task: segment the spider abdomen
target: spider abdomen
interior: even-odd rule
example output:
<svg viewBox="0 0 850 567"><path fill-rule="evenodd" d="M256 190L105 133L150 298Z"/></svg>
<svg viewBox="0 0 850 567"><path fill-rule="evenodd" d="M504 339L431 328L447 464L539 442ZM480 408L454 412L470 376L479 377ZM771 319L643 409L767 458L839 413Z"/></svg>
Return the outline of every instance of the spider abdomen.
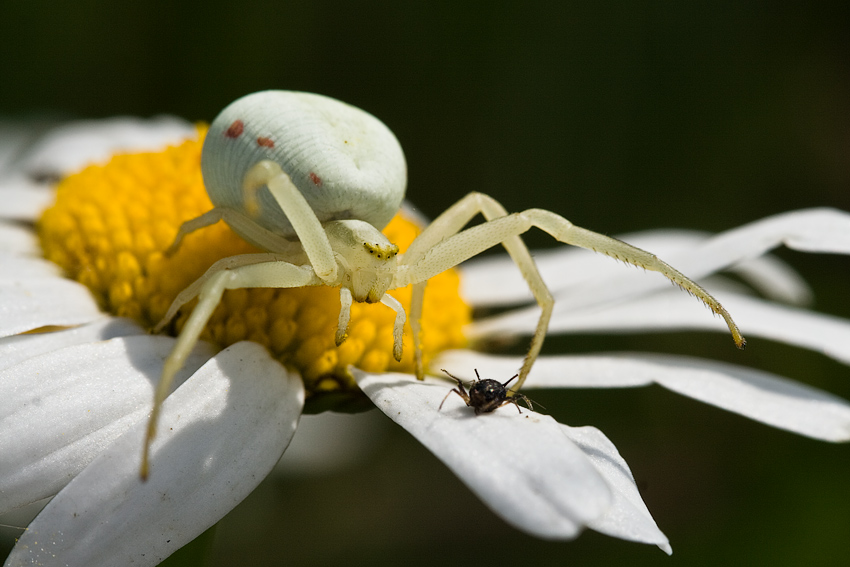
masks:
<svg viewBox="0 0 850 567"><path fill-rule="evenodd" d="M307 200L320 222L344 219L360 219L381 230L397 212L404 197L406 185L406 164L402 149L392 132L379 120L367 112L325 96L291 91L262 91L242 97L225 108L211 124L202 152L202 172L207 190L214 205L244 211L243 180L248 170L260 161L269 160L277 163ZM289 238L296 236L291 224L264 186L258 193L259 212L252 219L266 229Z"/></svg>

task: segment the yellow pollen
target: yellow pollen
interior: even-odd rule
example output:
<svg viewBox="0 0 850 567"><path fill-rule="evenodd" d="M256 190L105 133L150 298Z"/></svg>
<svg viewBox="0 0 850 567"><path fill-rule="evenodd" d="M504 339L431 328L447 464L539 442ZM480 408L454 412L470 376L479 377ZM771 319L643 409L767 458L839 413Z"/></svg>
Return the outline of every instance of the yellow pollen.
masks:
<svg viewBox="0 0 850 567"><path fill-rule="evenodd" d="M45 256L62 267L68 276L89 287L104 311L136 320L151 329L164 315L176 295L206 271L215 261L232 255L259 252L221 222L188 235L175 255L168 257L164 255L182 223L212 209L200 172L200 154L205 129L199 129L199 138L153 153L117 155L106 165L91 166L63 180L57 188L56 203L44 213L37 226ZM244 289L227 291L201 337L223 348L241 340L254 340L269 349L282 363L300 371L309 393L357 389L346 369L350 364L369 371L413 372L413 343L409 325L405 327L403 360L396 362L392 356L394 312L384 305L353 304L346 342L335 347L335 335L340 305L338 288L320 287L290 289ZM421 344L426 365L441 350L466 346L461 328L470 321L471 309L459 298L459 275L452 269L428 281L423 310ZM402 253L419 233L419 227L399 213L383 231ZM167 329L172 334L178 334L195 302L190 303ZM409 287L389 292L409 310L411 291Z"/></svg>

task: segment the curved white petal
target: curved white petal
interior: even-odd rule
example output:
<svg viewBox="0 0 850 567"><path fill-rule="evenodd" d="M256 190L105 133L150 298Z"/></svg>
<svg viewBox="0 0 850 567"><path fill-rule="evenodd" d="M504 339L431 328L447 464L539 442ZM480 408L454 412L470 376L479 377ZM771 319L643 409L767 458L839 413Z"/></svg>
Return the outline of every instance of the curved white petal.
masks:
<svg viewBox="0 0 850 567"><path fill-rule="evenodd" d="M643 355L634 357L637 363L642 361L651 366L646 370L655 375L655 382L673 391L778 428L825 441L840 442L850 441L850 403L843 399L818 389L766 372L713 361L707 361L688 357Z"/></svg>
<svg viewBox="0 0 850 567"><path fill-rule="evenodd" d="M629 369L616 358L608 365L606 357L592 356L540 356L534 364L524 387L612 388L645 386L653 383L652 378L627 371ZM525 357L519 356L504 356L488 354L469 350L453 350L440 353L431 364L431 368L443 368L468 382L477 378L473 371L477 370L482 378L496 379L503 382L518 372Z"/></svg>
<svg viewBox="0 0 850 567"><path fill-rule="evenodd" d="M64 486L100 452L137 421L149 412L153 397L153 385L158 381L165 358L173 348L174 338L140 335L72 346L27 359L0 372L3 394L0 401L0 511L11 509L54 494ZM202 344L189 358L178 380L183 380L213 354L209 345Z"/></svg>
<svg viewBox="0 0 850 567"><path fill-rule="evenodd" d="M809 252L850 254L850 214L840 210L828 208L813 208L787 212L771 216L719 234L705 242L700 256L690 258L694 268L704 274L711 273L745 259L757 257L780 245L784 245L790 249ZM681 253L683 258L690 255Z"/></svg>
<svg viewBox="0 0 850 567"><path fill-rule="evenodd" d="M850 364L850 321L834 316L768 302L757 298L728 292L723 299L724 305L733 315L746 338L761 337L810 349L824 354L846 364ZM673 290L638 299L629 303L591 312L553 315L551 332L608 331L630 332L646 330L665 330L696 329L728 332L722 321L694 304L692 298ZM516 321L501 321L500 324L516 325Z"/></svg>
<svg viewBox="0 0 850 567"><path fill-rule="evenodd" d="M688 295L675 288L632 300L602 307L577 310L564 307L556 303L549 327L549 333L669 331L686 329L728 332L725 323ZM850 365L850 321L838 317L783 305L729 291L717 295L733 317L747 339L762 337L810 349L823 354ZM508 336L533 333L539 316L539 308L530 308L511 311L504 314L476 321L469 325L467 335L473 339L491 336Z"/></svg>
<svg viewBox="0 0 850 567"><path fill-rule="evenodd" d="M105 317L89 324L60 331L19 335L0 338L0 371L20 363L30 358L71 346L94 342L103 341L118 337L134 335L147 335L146 331L133 321L126 319Z"/></svg>
<svg viewBox="0 0 850 567"><path fill-rule="evenodd" d="M776 301L793 305L806 306L813 302L814 292L802 276L786 263L775 256L766 255L748 260L730 267L729 271L738 275L751 286L770 299Z"/></svg>
<svg viewBox="0 0 850 567"><path fill-rule="evenodd" d="M459 398L449 397L441 411L437 409L450 389L446 382L420 382L405 374L372 375L352 369L359 386L383 412L413 435L439 458L492 509L509 523L539 537L564 539L575 537L583 527L606 512L612 498L608 485L583 452L571 442L552 418L527 411L520 415L513 406L506 406L490 414L477 416Z"/></svg>
<svg viewBox="0 0 850 567"><path fill-rule="evenodd" d="M850 214L837 210L824 208L795 211L769 217L717 235L692 248L670 254L664 260L689 277L697 281L716 272L757 257L780 245L799 251L850 254ZM573 288L568 295L560 294L556 302L562 307L589 307L628 299L670 286L669 281L656 273L643 274L637 271L621 270L618 274L602 275Z"/></svg>
<svg viewBox="0 0 850 567"><path fill-rule="evenodd" d="M32 221L36 219L55 199L55 193L52 187L46 185L33 182L21 175L17 175L11 178L0 178L0 201L3 205L0 209L0 218L14 220Z"/></svg>
<svg viewBox="0 0 850 567"><path fill-rule="evenodd" d="M31 228L26 227L12 223L0 222L0 251L9 254L23 256L41 256L41 250L34 232Z"/></svg>
<svg viewBox="0 0 850 567"><path fill-rule="evenodd" d="M612 488L613 503L603 516L591 522L589 527L604 534L623 539L656 545L668 554L672 554L672 549L666 536L661 532L642 499L628 465L620 455L613 443L600 431L593 427L572 427L561 425L566 435L583 450Z"/></svg>
<svg viewBox="0 0 850 567"><path fill-rule="evenodd" d="M244 499L270 471L292 438L303 406L303 385L298 375L291 375L260 346L245 341L222 351L169 397L164 404L158 436L153 445L151 475L145 484L138 477L141 450L147 419L141 419L56 496L24 533L6 563L7 567L27 565L85 565L89 567L120 565L154 566L208 528Z"/></svg>
<svg viewBox="0 0 850 567"><path fill-rule="evenodd" d="M195 129L190 123L175 117L162 116L148 120L128 117L119 117L96 120L85 120L69 122L52 129L30 148L15 166L16 170L29 174L46 175L66 175L74 172L89 164L106 161L117 153L136 151L153 151L195 135Z"/></svg>
<svg viewBox="0 0 850 567"><path fill-rule="evenodd" d="M3 128L4 133L11 132L11 139L4 139L0 149L0 200L5 204L0 209L0 218L13 220L34 221L55 198L52 181L79 170L88 164L106 162L114 153L156 150L195 135L194 127L183 120L171 117L163 117L147 120L126 117L107 119L69 122L44 130L45 124L17 124L10 128Z"/></svg>
<svg viewBox="0 0 850 567"><path fill-rule="evenodd" d="M572 356L546 356L539 358L528 377L525 388L635 386L656 383L676 392L778 428L825 441L842 442L850 440L850 403L824 391L763 371L708 360L678 356L623 353L609 353L602 355ZM465 378L476 367L484 377L511 376L522 363L521 357L507 357L478 354L469 357L462 351L454 351L450 357L436 361L458 377Z"/></svg>
<svg viewBox="0 0 850 567"><path fill-rule="evenodd" d="M28 279L34 279L50 277L61 278L62 276L60 268L55 264L41 258L23 256L2 251L0 251L0 265L3 269L3 275L0 275L0 282L8 281L13 275L16 281Z"/></svg>
<svg viewBox="0 0 850 567"><path fill-rule="evenodd" d="M770 303L760 299L736 294L726 297L729 311L734 313L745 335L758 336L810 349L819 352L846 364L850 364L850 320L826 314Z"/></svg>
<svg viewBox="0 0 850 567"><path fill-rule="evenodd" d="M825 252L850 254L850 214L832 209L811 209L786 213L766 218L720 234L682 250L672 250L662 256L664 260L692 279L698 280L721 270L751 261L782 244L792 249L811 252ZM658 274L626 269L607 258L585 252L582 257L561 249L537 255L544 268L544 275L556 296L556 308L566 310L575 310L601 306L634 298L669 287L669 280ZM496 298L501 295L515 301L528 301L527 292L517 292L524 285L515 270L501 269L499 275L492 268L486 272L488 278L487 285L494 286ZM476 284L474 264L470 283L464 284L469 301L475 302L478 293L492 303L503 304L511 301L494 301L494 293L479 292L478 287L484 288L484 283L479 277ZM580 263L565 262L565 258L582 258ZM782 283L794 288L797 284L789 281ZM798 292L805 300L805 289ZM548 266L556 266L551 273Z"/></svg>
<svg viewBox="0 0 850 567"><path fill-rule="evenodd" d="M0 275L0 336L8 336L46 326L69 326L87 323L104 317L87 288L76 282L55 276L20 277L11 273Z"/></svg>
<svg viewBox="0 0 850 567"><path fill-rule="evenodd" d="M8 174L18 157L39 135L39 131L43 130L52 123L47 120L37 120L29 121L0 119L0 175Z"/></svg>
<svg viewBox="0 0 850 567"><path fill-rule="evenodd" d="M554 249L532 251L535 261L551 292L557 296L581 296L583 288L594 287L590 282L598 282L615 277L627 287L646 275L632 270L625 270L622 264L589 251L568 246L561 246ZM475 306L507 305L532 302L533 298L525 281L511 259L506 254L474 258L463 264L463 277L461 281L461 293L468 302ZM773 256L765 255L745 260L727 267L769 298L785 302L804 305L811 301L812 293L807 283L787 264ZM681 268L671 257L704 244L711 237L707 232L667 229L640 232L617 236L622 240L655 254L675 267Z"/></svg>
<svg viewBox="0 0 850 567"><path fill-rule="evenodd" d="M528 286L511 258L505 254L473 258L462 265L463 275L461 282L461 295L473 306L506 305L534 301ZM533 251L534 261L553 295L586 281L617 273L624 269L623 264L587 250L570 246L560 246L556 248ZM708 238L707 233L670 229L632 233L617 237L639 248L651 251L662 258L675 251L694 246Z"/></svg>

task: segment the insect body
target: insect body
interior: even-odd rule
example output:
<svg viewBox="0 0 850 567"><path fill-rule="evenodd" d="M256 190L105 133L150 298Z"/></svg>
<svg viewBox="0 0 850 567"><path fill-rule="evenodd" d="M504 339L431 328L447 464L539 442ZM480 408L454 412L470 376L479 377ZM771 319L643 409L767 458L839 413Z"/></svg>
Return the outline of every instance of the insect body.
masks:
<svg viewBox="0 0 850 567"><path fill-rule="evenodd" d="M408 317L401 304L386 291L413 285L410 317L417 377L424 377L418 338L424 288L428 279L500 243L518 266L542 311L514 389L520 390L541 348L555 303L520 235L535 226L561 242L582 247L664 275L724 318L739 348L745 341L726 310L701 287L652 254L615 239L578 227L553 212L535 208L511 215L494 199L481 193L470 192L427 226L403 254L379 231L397 211L405 194L406 168L403 152L391 131L372 115L333 99L314 94L264 90L233 102L213 121L203 147L202 164L205 185L216 208L182 225L169 251L175 251L185 235L223 220L246 240L268 252L229 257L216 262L202 277L180 293L155 330L161 330L189 300L199 299L164 366L148 425L141 474L147 476L149 443L154 439L159 412L175 374L183 365L225 290L256 287L287 288L322 285L340 288L340 309L336 339L338 346L345 340L352 302L382 303L395 311L393 357L401 360L403 329ZM466 225L480 213L486 222L465 230Z"/></svg>
<svg viewBox="0 0 850 567"><path fill-rule="evenodd" d="M513 403L522 414L518 401L523 400L529 409L533 409L531 401L525 395L516 393L512 396L508 396L507 385L518 377L518 373L503 384L493 379L481 379L475 368L476 380L467 392L462 381L445 370L441 370L455 380L460 388L452 388L440 404L439 411L452 392L460 396L469 407L473 407L476 415L492 412L506 404Z"/></svg>

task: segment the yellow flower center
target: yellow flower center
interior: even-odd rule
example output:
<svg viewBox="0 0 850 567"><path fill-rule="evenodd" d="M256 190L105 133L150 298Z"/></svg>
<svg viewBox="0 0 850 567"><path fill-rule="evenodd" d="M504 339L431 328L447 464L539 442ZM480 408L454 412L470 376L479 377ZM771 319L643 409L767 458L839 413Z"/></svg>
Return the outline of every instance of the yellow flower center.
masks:
<svg viewBox="0 0 850 567"><path fill-rule="evenodd" d="M56 203L42 215L38 227L45 256L62 267L70 277L89 287L104 310L118 316L131 317L150 329L159 322L177 294L205 272L216 261L224 257L258 251L235 234L224 222L190 234L173 257L164 255L182 223L212 209L199 172L203 129L198 138L160 152L118 155L104 166L91 166L63 180L58 186ZM337 348L334 340L340 306L338 289L323 286L293 289L244 289L227 291L202 336L222 348L241 340L252 340L265 346L285 365L299 370L310 394L357 390L347 368L350 364L372 372L413 370L413 343L409 324L404 331L404 355L400 363L392 358L394 311L383 305L353 304L347 340ZM470 319L470 308L459 298L459 275L452 269L430 280L425 293L421 340L425 364L440 350L462 347L466 342L461 329ZM403 252L419 232L419 227L400 213L383 231ZM195 302L185 307L168 330L177 335ZM409 310L411 288L402 288L389 292Z"/></svg>

